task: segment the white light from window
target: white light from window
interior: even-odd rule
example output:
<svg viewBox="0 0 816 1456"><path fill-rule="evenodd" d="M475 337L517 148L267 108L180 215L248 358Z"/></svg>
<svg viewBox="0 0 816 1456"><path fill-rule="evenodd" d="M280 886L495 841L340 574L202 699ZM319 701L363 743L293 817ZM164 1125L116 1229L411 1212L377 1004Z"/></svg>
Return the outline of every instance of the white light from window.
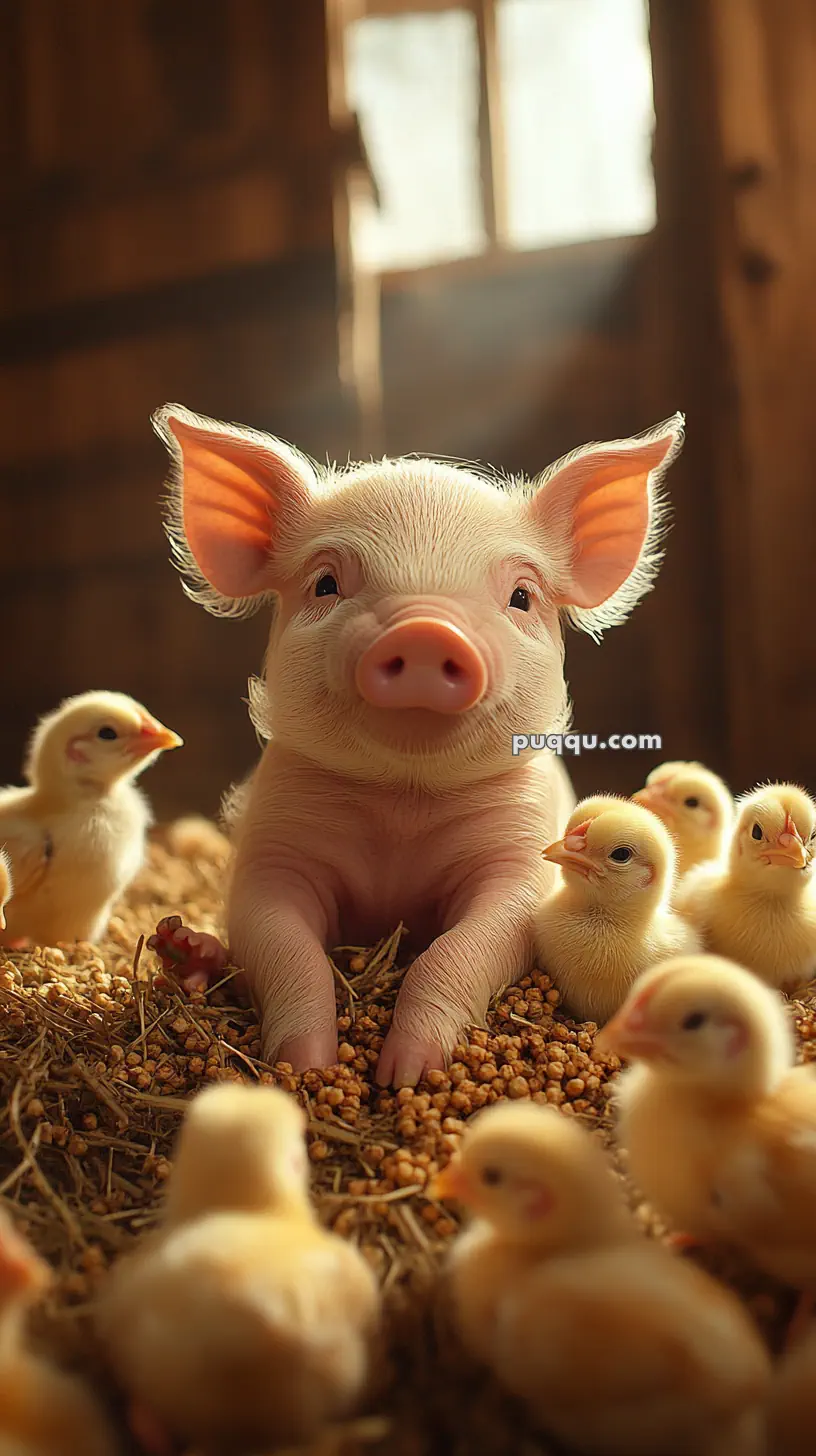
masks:
<svg viewBox="0 0 816 1456"><path fill-rule="evenodd" d="M647 232L655 225L655 197L650 155L654 121L651 70L645 0L498 0L499 65L505 125L510 245L523 248Z"/></svg>
<svg viewBox="0 0 816 1456"><path fill-rule="evenodd" d="M361 264L382 269L417 266L482 252L486 242L480 195L478 140L478 46L474 15L460 9L439 13L365 18L349 26L347 34L347 72L350 104L357 110L381 196L381 209L359 218L354 237L355 254Z"/></svg>

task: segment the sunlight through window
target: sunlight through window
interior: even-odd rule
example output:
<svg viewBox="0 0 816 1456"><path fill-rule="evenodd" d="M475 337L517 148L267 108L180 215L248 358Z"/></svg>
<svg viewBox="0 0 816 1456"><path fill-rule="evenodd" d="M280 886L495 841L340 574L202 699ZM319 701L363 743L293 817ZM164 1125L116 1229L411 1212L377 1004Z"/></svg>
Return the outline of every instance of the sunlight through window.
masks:
<svg viewBox="0 0 816 1456"><path fill-rule="evenodd" d="M498 0L498 55L505 121L509 243L517 247L542 246L647 232L655 224L655 196L650 154L654 120L645 0Z"/></svg>
<svg viewBox="0 0 816 1456"><path fill-rule="evenodd" d="M438 14L367 18L349 27L347 60L350 101L358 112L381 195L381 209L361 217L355 248L360 262L382 268L416 266L480 252L486 243L481 207L477 127L479 90L478 49L474 16L462 10Z"/></svg>
<svg viewBox="0 0 816 1456"><path fill-rule="evenodd" d="M655 197L650 154L654 119L646 0L496 0L496 60L504 142L493 159L493 170L505 179L506 213L500 244L525 249L647 232L655 224ZM479 170L479 43L473 11L453 8L420 13L369 15L348 25L347 70L350 102L358 112L381 197L381 209L364 209L355 222L354 250L360 264L382 270L421 266L482 253L487 245Z"/></svg>

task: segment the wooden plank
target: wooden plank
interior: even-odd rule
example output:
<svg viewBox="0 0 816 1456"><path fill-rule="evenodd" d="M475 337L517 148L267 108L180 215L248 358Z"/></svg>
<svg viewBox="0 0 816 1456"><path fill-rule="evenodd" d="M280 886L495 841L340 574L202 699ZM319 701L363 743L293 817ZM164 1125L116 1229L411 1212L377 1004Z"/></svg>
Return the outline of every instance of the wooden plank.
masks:
<svg viewBox="0 0 816 1456"><path fill-rule="evenodd" d="M715 215L718 281L728 387L718 404L718 464L725 535L723 565L732 751L742 780L789 776L812 783L816 777L816 642L802 624L812 585L816 537L812 479L816 432L812 382L816 372L816 202L812 182L816 164L816 13L807 0L709 0L706 10L715 80L716 114L714 163L722 180L721 204Z"/></svg>
<svg viewBox="0 0 816 1456"><path fill-rule="evenodd" d="M0 321L0 366L19 365L79 349L102 347L127 339L136 339L184 325L201 329L249 319L277 320L292 315L299 302L311 314L331 319L335 306L336 284L332 252L317 252L279 261L239 264L199 277L183 277L146 287L135 286L124 294L105 294L94 299L29 310L21 317Z"/></svg>
<svg viewBox="0 0 816 1456"><path fill-rule="evenodd" d="M496 0L476 0L474 8L477 32L479 61L479 134L480 180L484 226L490 248L505 246L508 238L508 209L506 143L496 29Z"/></svg>
<svg viewBox="0 0 816 1456"><path fill-rule="evenodd" d="M729 705L722 614L723 544L717 481L717 417L722 363L713 236L703 220L716 214L718 203L716 170L702 162L710 156L713 95L703 9L696 2L680 8L671 0L652 0L650 33L656 122L653 156L659 222L645 254L642 360L638 378L644 422L657 421L680 409L687 415L687 432L683 451L666 481L672 516L657 588L643 609L653 630L643 660L655 685L655 721L651 730L665 734L668 757L700 758L730 778L735 768L728 744Z"/></svg>

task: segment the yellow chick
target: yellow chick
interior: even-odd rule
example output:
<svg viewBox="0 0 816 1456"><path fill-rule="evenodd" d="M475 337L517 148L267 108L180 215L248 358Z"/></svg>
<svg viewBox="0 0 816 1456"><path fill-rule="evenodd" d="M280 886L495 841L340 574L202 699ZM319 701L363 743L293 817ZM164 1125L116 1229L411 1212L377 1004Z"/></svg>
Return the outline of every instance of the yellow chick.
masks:
<svg viewBox="0 0 816 1456"><path fill-rule="evenodd" d="M162 751L182 745L182 740L126 695L108 692L92 692L69 699L39 722L31 740L24 771L29 787L0 788L0 840L11 860L15 892L6 916L6 944L29 940L48 946L63 941L97 939L105 930L114 903L139 870L144 853L146 831L151 820L148 803L133 781Z"/></svg>
<svg viewBox="0 0 816 1456"><path fill-rule="evenodd" d="M769 1405L769 1456L812 1456L816 1426L816 1324L800 1341L784 1355L775 1373Z"/></svg>
<svg viewBox="0 0 816 1456"><path fill-rule="evenodd" d="M677 874L681 877L698 864L724 856L734 819L734 800L723 780L699 762L666 762L652 771L644 787L632 796L634 801L648 808L661 819L673 836L677 852Z"/></svg>
<svg viewBox="0 0 816 1456"><path fill-rule="evenodd" d="M28 1307L50 1283L50 1271L21 1237L7 1216L0 1212L0 1452L12 1456L114 1456L119 1448L109 1424L84 1384L36 1356L25 1346L24 1323Z"/></svg>
<svg viewBox="0 0 816 1456"><path fill-rule="evenodd" d="M636 1062L620 1078L615 1092L619 1140L627 1151L631 1176L670 1226L702 1243L728 1244L741 1248L759 1268L798 1289L816 1291L816 1077L811 1067L796 1067L793 1034L785 1004L779 995L746 970L717 956L682 957L654 968L638 981L620 1012L596 1038L596 1048Z"/></svg>
<svg viewBox="0 0 816 1456"><path fill-rule="evenodd" d="M472 1355L493 1369L504 1386L525 1402L537 1423L577 1451L605 1456L758 1456L761 1451L761 1406L769 1381L769 1360L760 1339L735 1296L699 1270L643 1236L626 1209L621 1189L596 1139L552 1109L503 1102L476 1116L463 1136L460 1155L435 1179L431 1195L460 1199L476 1217L452 1249L449 1266L450 1303L461 1340Z"/></svg>
<svg viewBox="0 0 816 1456"><path fill-rule="evenodd" d="M563 839L545 849L545 858L563 868L563 884L541 903L533 924L537 957L552 977L572 1015L581 1020L605 1021L621 1005L631 984L642 971L668 956L700 948L697 933L671 910L669 903L674 877L674 851L669 833L651 812L627 801L600 797L576 808Z"/></svg>
<svg viewBox="0 0 816 1456"><path fill-rule="evenodd" d="M737 804L738 813L727 861L699 866L683 879L675 898L676 909L697 927L706 949L749 968L770 985L792 994L816 975L816 895L812 875L813 834L816 827L816 804L802 789L792 785L776 784L756 789Z"/></svg>
<svg viewBox="0 0 816 1456"><path fill-rule="evenodd" d="M272 1087L223 1085L208 1089L192 1101L181 1132L163 1223L148 1242L114 1268L98 1314L98 1327L118 1379L132 1401L132 1428L149 1434L155 1450L160 1432L197 1448L235 1451L307 1441L327 1422L350 1415L365 1385L380 1301L374 1273L355 1247L320 1228L309 1198L309 1163L304 1138L305 1114L295 1099Z"/></svg>

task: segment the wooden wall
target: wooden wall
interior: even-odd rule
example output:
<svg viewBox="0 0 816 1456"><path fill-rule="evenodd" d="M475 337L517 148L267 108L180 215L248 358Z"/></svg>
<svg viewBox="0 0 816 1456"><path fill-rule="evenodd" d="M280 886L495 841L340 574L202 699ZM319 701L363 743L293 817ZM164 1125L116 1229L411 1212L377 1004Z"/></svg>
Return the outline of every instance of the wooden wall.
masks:
<svg viewBox="0 0 816 1456"><path fill-rule="evenodd" d="M816 555L816 410L812 404L816 371L816 6L801 0L650 0L656 124L654 154L659 224L650 236L438 269L386 282L383 309L384 390L387 448L446 452L532 473L583 440L629 434L682 409L687 417L686 448L667 479L673 512L666 557L655 592L599 646L570 633L567 662L577 725L588 731L661 732L666 757L703 757L741 791L765 777L789 777L816 787L816 642L809 628L809 587ZM572 764L578 788L632 788L654 757L618 754Z"/></svg>
<svg viewBox="0 0 816 1456"><path fill-rule="evenodd" d="M812 472L816 451L816 275L816 9L806 0L651 0L659 225L650 237L491 259L384 280L380 313L376 280L338 290L337 274L349 251L339 226L336 183L354 141L352 119L328 87L324 0L0 0L0 579L12 643L0 728L0 780L16 776L24 736L34 717L66 693L104 684L139 695L188 739L188 747L150 775L159 812L214 807L221 787L251 762L255 744L239 701L262 653L265 622L219 623L185 601L168 560L159 514L165 458L149 427L149 413L167 399L276 431L319 457L359 453L360 401L364 397L363 450L444 452L533 473L577 442L633 433L681 408L687 413L687 446L669 478L674 522L657 591L600 646L571 633L567 660L578 725L586 731L662 732L666 755L705 757L741 790L763 776L792 776L816 786L816 653L807 608L816 541ZM632 788L650 761L621 754L575 764L577 786ZM358 308L341 354L336 321L339 305Z"/></svg>
<svg viewBox="0 0 816 1456"><path fill-rule="evenodd" d="M68 693L105 685L139 696L187 739L186 748L151 772L150 787L160 812L215 807L220 789L253 760L256 744L239 701L261 657L265 625L220 623L186 601L170 565L159 512L166 458L149 425L150 412L166 400L178 400L199 411L274 429L319 456L347 453L353 432L353 402L338 384L332 178L336 158L327 94L323 0L97 0L6 0L0 11L0 190L3 225L0 235L0 570L6 619L13 622L14 654L5 677L0 733L0 782L17 776L23 738L34 717Z"/></svg>

